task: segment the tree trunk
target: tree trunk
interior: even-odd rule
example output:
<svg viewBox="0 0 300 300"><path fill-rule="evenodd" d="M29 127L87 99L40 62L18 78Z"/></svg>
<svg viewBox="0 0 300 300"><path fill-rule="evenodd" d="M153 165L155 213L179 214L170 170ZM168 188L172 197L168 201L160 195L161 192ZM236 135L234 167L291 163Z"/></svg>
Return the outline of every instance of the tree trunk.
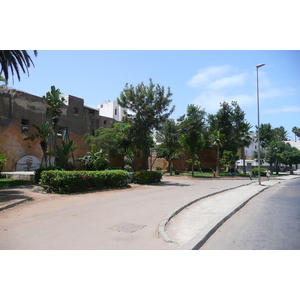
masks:
<svg viewBox="0 0 300 300"><path fill-rule="evenodd" d="M218 177L220 174L220 166L219 157L220 153L219 146L217 146L217 158L216 169L216 173Z"/></svg>
<svg viewBox="0 0 300 300"><path fill-rule="evenodd" d="M172 165L172 159L170 159L169 161L168 159L169 168L170 176L172 176L172 168L173 170Z"/></svg>
<svg viewBox="0 0 300 300"><path fill-rule="evenodd" d="M245 147L242 148L243 162L243 173L246 174L246 170L245 157Z"/></svg>

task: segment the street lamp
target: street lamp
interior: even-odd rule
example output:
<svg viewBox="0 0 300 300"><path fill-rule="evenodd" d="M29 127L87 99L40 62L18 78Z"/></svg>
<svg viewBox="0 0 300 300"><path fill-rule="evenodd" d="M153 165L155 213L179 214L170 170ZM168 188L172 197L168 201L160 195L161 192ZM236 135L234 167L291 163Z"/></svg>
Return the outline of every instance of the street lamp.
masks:
<svg viewBox="0 0 300 300"><path fill-rule="evenodd" d="M258 181L260 186L261 184L261 172L260 168L261 164L260 159L260 121L259 104L259 95L258 72L258 68L259 68L265 65L266 64L260 64L256 66L257 70L257 102L258 120Z"/></svg>

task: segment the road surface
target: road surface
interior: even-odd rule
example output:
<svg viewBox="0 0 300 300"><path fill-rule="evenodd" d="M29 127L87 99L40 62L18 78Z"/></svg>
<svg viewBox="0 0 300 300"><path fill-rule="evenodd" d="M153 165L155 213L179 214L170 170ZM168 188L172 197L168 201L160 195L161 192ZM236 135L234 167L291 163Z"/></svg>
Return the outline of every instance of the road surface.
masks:
<svg viewBox="0 0 300 300"><path fill-rule="evenodd" d="M300 249L300 179L295 179L289 181L283 182L265 191L249 201L245 206L222 225L212 237L199 249L201 250L287 250Z"/></svg>

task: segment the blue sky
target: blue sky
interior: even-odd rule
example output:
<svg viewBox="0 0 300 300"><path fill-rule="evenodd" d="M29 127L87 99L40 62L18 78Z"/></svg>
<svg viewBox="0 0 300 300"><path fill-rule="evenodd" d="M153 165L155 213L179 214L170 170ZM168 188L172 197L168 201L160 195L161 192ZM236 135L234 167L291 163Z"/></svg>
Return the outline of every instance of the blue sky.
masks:
<svg viewBox="0 0 300 300"><path fill-rule="evenodd" d="M256 70L256 64L265 63L263 67L259 68L260 114L261 123L271 123L272 127L284 126L289 133L292 140L294 136L291 132L293 126L300 127L300 51L252 50L213 50L92 50L40 50L37 57L33 57L35 68L30 68L30 76L23 74L19 83L16 77L13 84L10 79L8 85L35 95L44 96L53 84L63 93L83 98L86 106L94 107L109 100L114 101L120 94L126 83L136 85L141 82L148 83L151 77L155 83L171 88L173 104L177 107L171 117L176 119L185 113L188 104L195 104L201 106L207 113L215 113L219 108L220 102L225 102L237 101L246 114L247 121L253 126L257 125Z"/></svg>

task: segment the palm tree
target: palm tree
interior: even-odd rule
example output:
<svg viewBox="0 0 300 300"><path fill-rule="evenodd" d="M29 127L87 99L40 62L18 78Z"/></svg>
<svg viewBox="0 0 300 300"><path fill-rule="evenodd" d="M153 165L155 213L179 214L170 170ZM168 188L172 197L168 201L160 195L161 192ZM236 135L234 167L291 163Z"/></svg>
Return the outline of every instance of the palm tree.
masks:
<svg viewBox="0 0 300 300"><path fill-rule="evenodd" d="M300 140L300 128L299 128L295 126L292 128L292 131L295 135L295 141L296 139L296 135Z"/></svg>
<svg viewBox="0 0 300 300"><path fill-rule="evenodd" d="M47 146L49 138L51 135L51 128L49 123L47 121L45 124L40 127L37 125L32 124L37 131L36 133L31 135L26 138L23 139L24 141L29 140L33 141L35 138L40 139L40 144L43 154L41 165L42 166L43 161L45 158L45 166L47 169L47 160L46 158Z"/></svg>
<svg viewBox="0 0 300 300"><path fill-rule="evenodd" d="M245 147L249 147L253 140L253 133L251 132L247 133L243 134L245 135L241 135L239 143L241 147L243 162L243 173L246 174L245 156Z"/></svg>
<svg viewBox="0 0 300 300"><path fill-rule="evenodd" d="M47 106L46 115L52 119L52 139L54 151L54 164L56 167L56 141L58 129L58 123L59 119L62 114L62 110L65 106L64 101L65 100L62 96L61 98L61 94L60 90L55 88L55 86L51 86L51 91L46 93L46 96L43 96L44 101L45 101Z"/></svg>
<svg viewBox="0 0 300 300"><path fill-rule="evenodd" d="M27 73L29 77L29 72L28 70L31 65L34 66L34 64L30 56L27 52L26 50L0 50L0 65L1 63L0 75L3 71L6 82L9 78L9 69L13 77L15 72L17 76L19 81L20 81L20 72L19 67L22 69L23 73ZM34 56L37 56L38 53L37 50L33 50L34 52Z"/></svg>
<svg viewBox="0 0 300 300"><path fill-rule="evenodd" d="M225 135L216 130L217 131L213 131L209 138L209 141L210 145L216 147L217 151L217 155L216 172L217 176L221 175L220 174L220 147L222 147L225 139Z"/></svg>

